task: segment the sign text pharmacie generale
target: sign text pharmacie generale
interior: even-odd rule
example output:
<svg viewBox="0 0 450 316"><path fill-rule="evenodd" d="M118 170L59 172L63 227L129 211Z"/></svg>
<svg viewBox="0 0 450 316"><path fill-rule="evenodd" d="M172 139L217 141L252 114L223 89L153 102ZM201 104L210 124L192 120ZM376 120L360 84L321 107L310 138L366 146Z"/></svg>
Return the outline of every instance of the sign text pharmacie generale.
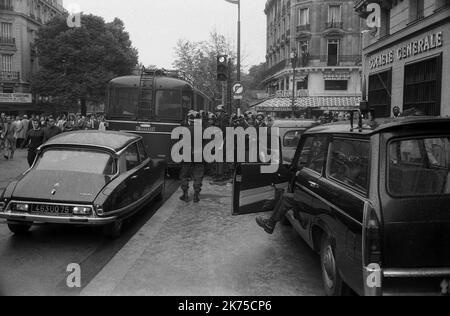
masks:
<svg viewBox="0 0 450 316"><path fill-rule="evenodd" d="M400 47L395 51L393 50L376 56L369 61L369 69L372 70L384 66L388 65L393 63L395 57L399 60L401 60L424 53L437 48L442 47L443 43L443 32L438 32L426 36L422 39L416 40Z"/></svg>

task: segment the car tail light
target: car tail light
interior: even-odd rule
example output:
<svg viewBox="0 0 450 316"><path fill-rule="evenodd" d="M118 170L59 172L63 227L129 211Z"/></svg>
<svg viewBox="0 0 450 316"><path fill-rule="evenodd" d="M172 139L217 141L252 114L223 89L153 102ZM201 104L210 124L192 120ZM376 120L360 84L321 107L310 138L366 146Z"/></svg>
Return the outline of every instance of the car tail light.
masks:
<svg viewBox="0 0 450 316"><path fill-rule="evenodd" d="M364 215L363 232L363 247L364 263L366 267L372 264L376 264L381 266L382 256L382 246L381 227L381 223L376 211L370 204L366 204Z"/></svg>
<svg viewBox="0 0 450 316"><path fill-rule="evenodd" d="M15 211L22 212L28 212L30 210L30 206L28 204L22 203L18 203L14 205Z"/></svg>

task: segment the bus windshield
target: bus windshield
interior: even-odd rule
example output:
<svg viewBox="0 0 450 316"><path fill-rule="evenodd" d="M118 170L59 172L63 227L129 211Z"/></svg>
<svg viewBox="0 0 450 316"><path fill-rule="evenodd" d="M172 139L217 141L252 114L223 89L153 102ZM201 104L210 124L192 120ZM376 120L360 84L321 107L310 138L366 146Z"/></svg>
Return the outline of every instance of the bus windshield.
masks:
<svg viewBox="0 0 450 316"><path fill-rule="evenodd" d="M158 118L178 120L182 120L182 109L181 90L159 90L156 92L155 105L155 113Z"/></svg>
<svg viewBox="0 0 450 316"><path fill-rule="evenodd" d="M111 88L109 98L109 113L111 117L117 117L136 118L136 114L138 102L138 89L134 88Z"/></svg>

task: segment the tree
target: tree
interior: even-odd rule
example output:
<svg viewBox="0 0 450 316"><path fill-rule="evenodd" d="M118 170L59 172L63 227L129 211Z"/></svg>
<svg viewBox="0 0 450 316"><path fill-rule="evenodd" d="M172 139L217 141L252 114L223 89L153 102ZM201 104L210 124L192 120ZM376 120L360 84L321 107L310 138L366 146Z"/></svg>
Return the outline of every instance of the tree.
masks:
<svg viewBox="0 0 450 316"><path fill-rule="evenodd" d="M68 28L65 17L56 17L39 29L36 41L40 70L32 79L32 91L42 96L55 98L65 105L81 104L81 114L86 115L86 102L104 102L108 82L115 77L130 74L138 63L138 51L133 48L128 34L125 30L124 24L119 18L107 24L102 17L91 15L83 15L81 19L82 23L81 28Z"/></svg>
<svg viewBox="0 0 450 316"><path fill-rule="evenodd" d="M222 35L213 30L208 41L193 42L191 41L180 39L174 49L176 58L173 65L176 69L184 71L193 78L194 84L197 88L212 98L216 99L222 95L222 85L217 80L216 74L217 70L217 56L221 54L226 54L230 58L235 59L235 55L231 43Z"/></svg>

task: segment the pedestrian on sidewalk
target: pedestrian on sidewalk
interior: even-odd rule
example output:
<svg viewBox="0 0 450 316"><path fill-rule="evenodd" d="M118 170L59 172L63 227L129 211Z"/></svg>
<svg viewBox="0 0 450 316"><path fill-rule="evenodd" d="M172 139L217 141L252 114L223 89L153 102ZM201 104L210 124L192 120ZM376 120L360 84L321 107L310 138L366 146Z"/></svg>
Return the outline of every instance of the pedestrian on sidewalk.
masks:
<svg viewBox="0 0 450 316"><path fill-rule="evenodd" d="M13 123L14 137L15 144L15 148L20 148L21 144L23 141L23 134L22 136L23 126L22 120L18 115Z"/></svg>
<svg viewBox="0 0 450 316"><path fill-rule="evenodd" d="M201 118L198 113L194 111L190 111L188 114L187 122L191 135L192 152L191 157L191 162L183 162L182 167L180 172L181 186L183 194L180 198L182 201L187 202L189 201L189 182L192 178L194 182L193 186L194 188L194 203L200 203L200 195L202 187L203 179L205 172L205 166L203 162L194 162L195 153L194 142L194 129L196 122L201 123ZM203 148L200 149L203 151Z"/></svg>
<svg viewBox="0 0 450 316"><path fill-rule="evenodd" d="M48 125L47 128L44 129L44 137L43 142L45 143L52 138L62 133L58 126L56 126L56 122L54 118L52 117L50 117L48 121Z"/></svg>
<svg viewBox="0 0 450 316"><path fill-rule="evenodd" d="M4 133L6 132L5 129L6 119L6 115L5 113L1 113L0 116L0 150L3 150L5 147L5 142Z"/></svg>
<svg viewBox="0 0 450 316"><path fill-rule="evenodd" d="M22 139L20 148L23 149L24 149L25 145L25 141L26 137L27 134L29 129L29 125L30 121L28 120L28 116L26 115L24 115L22 121L23 128L21 132L20 138Z"/></svg>
<svg viewBox="0 0 450 316"><path fill-rule="evenodd" d="M27 160L30 167L32 166L35 160L37 153L37 149L43 144L44 140L44 132L41 126L40 127L40 122L36 120L33 120L32 123L33 129L29 131L28 132L27 137L25 142L28 147L28 153Z"/></svg>
<svg viewBox="0 0 450 316"><path fill-rule="evenodd" d="M16 140L14 136L15 132L14 126L12 118L8 116L7 118L6 116L6 122L4 125L4 130L3 135L5 143L5 149L4 158L7 160L13 159L16 147Z"/></svg>

